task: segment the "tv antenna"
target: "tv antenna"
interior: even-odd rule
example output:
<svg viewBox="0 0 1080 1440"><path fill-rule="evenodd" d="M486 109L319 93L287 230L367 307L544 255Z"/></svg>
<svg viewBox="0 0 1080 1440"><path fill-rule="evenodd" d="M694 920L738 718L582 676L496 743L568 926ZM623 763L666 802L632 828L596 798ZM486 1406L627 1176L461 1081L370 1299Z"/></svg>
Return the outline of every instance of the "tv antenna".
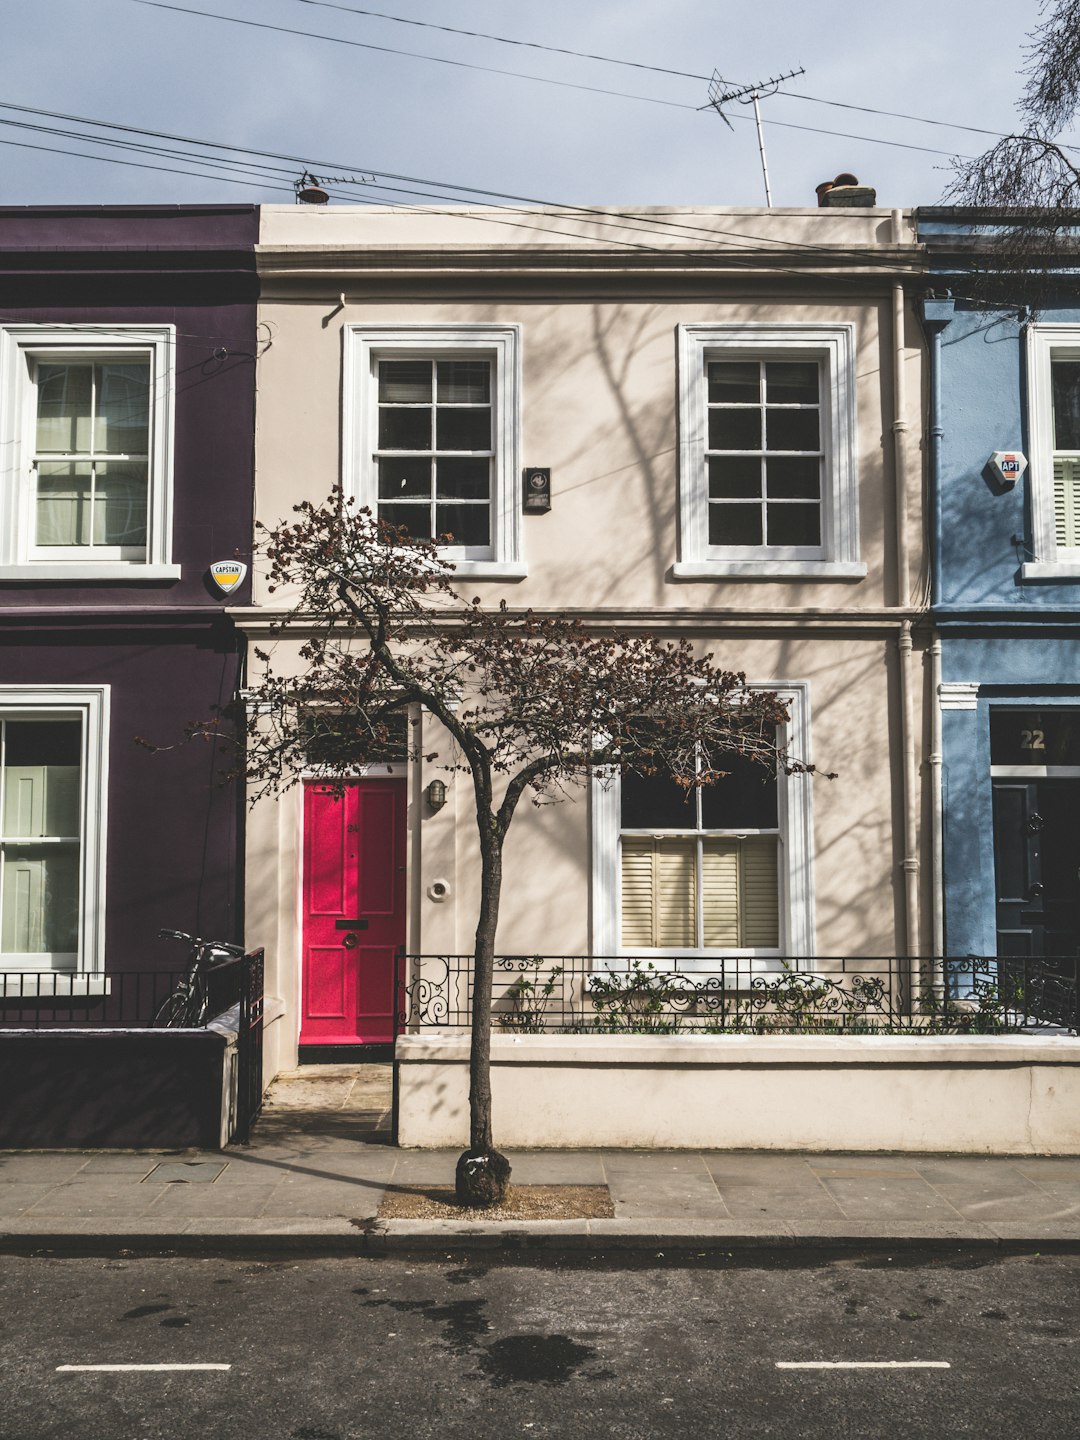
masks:
<svg viewBox="0 0 1080 1440"><path fill-rule="evenodd" d="M731 128L729 119L723 112L722 105L736 101L744 104L752 103L754 112L767 207L772 209L772 204L759 102L763 98L768 98L776 93L783 82L805 74L805 68L799 68L754 84L733 89L728 88L729 83L714 70L709 87L709 104Z"/></svg>

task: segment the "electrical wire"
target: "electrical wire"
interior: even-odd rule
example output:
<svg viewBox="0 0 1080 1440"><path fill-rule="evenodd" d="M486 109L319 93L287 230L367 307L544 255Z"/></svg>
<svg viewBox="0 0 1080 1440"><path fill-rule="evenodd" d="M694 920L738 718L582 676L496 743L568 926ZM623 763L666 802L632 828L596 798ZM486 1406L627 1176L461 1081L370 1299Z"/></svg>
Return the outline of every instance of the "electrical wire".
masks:
<svg viewBox="0 0 1080 1440"><path fill-rule="evenodd" d="M643 102L699 111L715 108L711 105L691 105L649 96L605 89L519 72L338 37L178 6L161 0L132 0L132 3L266 29L342 44L490 73ZM703 82L712 81L712 76L504 36L461 28L320 0L296 0L302 4L451 34ZM861 105L784 89L777 90L777 96L887 118L978 134L999 140L1007 135L986 128ZM894 141L777 121L771 118L766 123L818 133L948 156L955 153ZM736 113L727 118L751 119ZM1076 145L1061 148L1080 149Z"/></svg>
<svg viewBox="0 0 1080 1440"><path fill-rule="evenodd" d="M373 178L363 183L366 191L378 190L438 200L443 204L460 202L460 196L482 197L489 208L492 200L538 207L554 212L564 212L562 218L585 217L604 229L632 229L631 233L662 235L666 238L686 239L686 232L703 238L704 242L729 252L733 248L758 248L764 244L837 258L865 259L865 249L809 244L731 230L719 237L713 228L688 222L609 209L565 204L532 197L378 170L369 166L357 166L338 161L324 161L157 131L131 125L56 112L0 101L0 109L35 115L210 149L290 162L305 171L313 168L359 171ZM656 248L613 239L612 243L636 249ZM388 185L391 180L406 186L435 187L419 190L407 190ZM535 218L528 228L551 230L551 226L536 225ZM581 239L580 232L555 232ZM477 220L494 220L492 216L473 214ZM100 137L86 136L89 143ZM362 203L378 203L366 198Z"/></svg>
<svg viewBox="0 0 1080 1440"><path fill-rule="evenodd" d="M618 91L493 67L466 61L415 52L392 47L288 27L171 4L163 0L130 0L135 4L278 33L382 53L420 59L447 66L531 81L567 89L573 89L668 107L694 111L698 106L675 101Z"/></svg>
<svg viewBox="0 0 1080 1440"><path fill-rule="evenodd" d="M328 0L298 0L299 3L343 12L471 38L477 38L507 45L534 49L551 53L707 82L711 80L713 76L700 74L551 45L493 34L489 32L474 31L428 21L419 20L368 9L333 3Z"/></svg>

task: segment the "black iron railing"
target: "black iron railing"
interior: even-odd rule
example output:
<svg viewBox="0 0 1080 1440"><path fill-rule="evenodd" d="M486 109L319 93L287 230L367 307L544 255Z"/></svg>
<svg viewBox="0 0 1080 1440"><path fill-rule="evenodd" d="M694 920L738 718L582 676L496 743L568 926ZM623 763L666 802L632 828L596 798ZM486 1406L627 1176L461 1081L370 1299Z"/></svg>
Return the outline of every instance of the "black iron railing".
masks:
<svg viewBox="0 0 1080 1440"><path fill-rule="evenodd" d="M1078 1031L1077 957L1052 959L965 957L915 961L900 957L824 957L761 961L743 957L724 959L504 955L496 958L493 997L493 1027L508 1033L647 1034L706 1033L857 1033L992 1034L1052 1027ZM425 955L405 957L398 980L397 1011L400 1031L467 1028L471 1022L472 956Z"/></svg>
<svg viewBox="0 0 1080 1440"><path fill-rule="evenodd" d="M0 971L0 1027L13 1028L67 1027L116 1029L150 1027L160 1007L173 990L183 970L159 970L84 972L55 971L23 972ZM223 1014L242 1001L247 975L256 957L245 956L216 963L206 974L210 1018Z"/></svg>

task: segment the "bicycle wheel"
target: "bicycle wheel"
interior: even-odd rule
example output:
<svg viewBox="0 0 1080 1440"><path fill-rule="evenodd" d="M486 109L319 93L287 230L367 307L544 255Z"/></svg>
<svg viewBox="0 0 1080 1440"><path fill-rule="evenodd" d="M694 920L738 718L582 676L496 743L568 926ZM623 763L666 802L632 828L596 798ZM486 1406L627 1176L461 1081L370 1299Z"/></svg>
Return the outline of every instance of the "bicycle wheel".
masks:
<svg viewBox="0 0 1080 1440"><path fill-rule="evenodd" d="M156 1012L152 1023L154 1028L184 1028L190 1025L189 1012L191 998L189 994L177 990L170 994Z"/></svg>

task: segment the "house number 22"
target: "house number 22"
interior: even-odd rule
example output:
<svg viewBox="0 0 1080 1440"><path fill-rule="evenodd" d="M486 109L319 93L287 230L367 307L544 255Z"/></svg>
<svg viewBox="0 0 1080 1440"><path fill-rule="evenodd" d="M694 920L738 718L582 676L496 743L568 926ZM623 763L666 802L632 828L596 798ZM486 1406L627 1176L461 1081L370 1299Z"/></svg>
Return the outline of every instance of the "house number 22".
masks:
<svg viewBox="0 0 1080 1440"><path fill-rule="evenodd" d="M1021 730L1020 749L1025 750L1045 750L1044 730L1039 729Z"/></svg>

